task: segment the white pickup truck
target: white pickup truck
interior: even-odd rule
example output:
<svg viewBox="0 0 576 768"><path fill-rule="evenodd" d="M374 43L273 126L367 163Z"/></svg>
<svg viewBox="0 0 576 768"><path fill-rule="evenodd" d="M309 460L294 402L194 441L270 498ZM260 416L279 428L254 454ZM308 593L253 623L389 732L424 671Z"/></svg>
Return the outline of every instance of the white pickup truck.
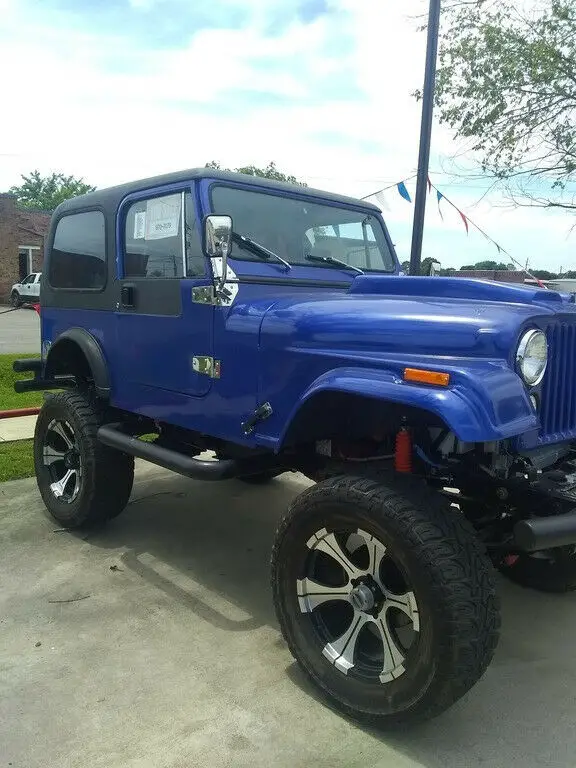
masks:
<svg viewBox="0 0 576 768"><path fill-rule="evenodd" d="M31 273L21 282L13 285L11 291L10 300L13 307L18 307L27 303L34 303L39 300L40 290L40 285L41 273Z"/></svg>

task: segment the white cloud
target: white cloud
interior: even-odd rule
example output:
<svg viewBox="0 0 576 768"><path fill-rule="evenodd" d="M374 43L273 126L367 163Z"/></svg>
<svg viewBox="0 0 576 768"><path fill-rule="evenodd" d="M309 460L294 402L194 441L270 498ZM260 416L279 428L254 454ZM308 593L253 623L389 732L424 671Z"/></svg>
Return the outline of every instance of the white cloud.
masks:
<svg viewBox="0 0 576 768"><path fill-rule="evenodd" d="M251 23L241 28L201 28L172 50L144 43L134 35L128 45L122 29L102 31L81 28L63 13L37 15L24 4L0 0L6 32L0 42L0 65L5 72L17 68L18 75L3 82L4 119L0 125L0 190L18 182L19 176L37 166L42 172L61 171L80 175L99 187L218 159L223 165L264 164L274 159L280 167L318 186L361 196L415 172L420 110L410 93L422 84L425 36L417 31L417 15L424 10L425 0L405 0L401 3L375 3L371 0L331 0L331 12L308 24L297 18L271 33L267 15L279 5L273 0L218 0L221 18L240 8L249 9ZM525 211L505 212L486 204L468 211L476 193L449 185L446 192L475 220L512 251L530 249L533 264L546 252L541 265L563 262L566 268L570 250L565 217ZM458 252L447 256L456 263L467 249L479 254L478 258L493 258L494 250L478 235L466 236L460 221L447 212L442 224L432 199L427 221L431 244L461 238ZM387 217L396 240L407 243L413 208L399 199ZM435 126L432 168L440 168L441 159L455 150L448 130ZM138 19L149 18L162 7L168 14L171 0L129 0ZM237 94L247 94L245 102L234 100Z"/></svg>

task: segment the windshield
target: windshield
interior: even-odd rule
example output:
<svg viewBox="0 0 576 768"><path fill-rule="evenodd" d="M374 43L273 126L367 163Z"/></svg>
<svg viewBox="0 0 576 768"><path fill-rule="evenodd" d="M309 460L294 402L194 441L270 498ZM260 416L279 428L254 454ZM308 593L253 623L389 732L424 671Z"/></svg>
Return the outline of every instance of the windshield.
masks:
<svg viewBox="0 0 576 768"><path fill-rule="evenodd" d="M248 191L216 184L212 190L213 213L232 216L235 232L259 243L290 263L315 267L328 265L307 259L307 255L334 259L364 271L395 272L395 262L380 222L377 218L359 211L262 193ZM258 256L240 248L235 244L230 255L238 259L258 261Z"/></svg>

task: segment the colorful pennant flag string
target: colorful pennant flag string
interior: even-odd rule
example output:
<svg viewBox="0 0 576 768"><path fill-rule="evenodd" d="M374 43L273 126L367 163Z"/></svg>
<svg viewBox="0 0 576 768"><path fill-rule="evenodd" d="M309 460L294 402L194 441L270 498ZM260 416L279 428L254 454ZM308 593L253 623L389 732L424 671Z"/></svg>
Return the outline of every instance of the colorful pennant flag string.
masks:
<svg viewBox="0 0 576 768"><path fill-rule="evenodd" d="M450 206L456 210L465 226L468 235L470 224L487 239L492 244L497 248L499 254L504 254L518 267L537 283L541 288L546 288L544 283L533 275L504 248L491 237L478 225L465 214L431 182L429 175L427 179L428 192L435 190L437 198L438 211L443 221L445 220L440 206L441 201L445 200ZM390 185L366 196L363 199L374 197L381 203L385 203L384 192L395 187L402 198L411 203L412 199L406 185L407 183L415 178L417 173L408 178ZM387 203L381 206L389 211Z"/></svg>

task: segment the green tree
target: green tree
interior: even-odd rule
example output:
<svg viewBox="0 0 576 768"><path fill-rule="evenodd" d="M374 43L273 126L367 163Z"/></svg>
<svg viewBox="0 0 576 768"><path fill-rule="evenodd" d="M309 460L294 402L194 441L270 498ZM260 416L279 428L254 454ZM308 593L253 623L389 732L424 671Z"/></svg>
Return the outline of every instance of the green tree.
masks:
<svg viewBox="0 0 576 768"><path fill-rule="evenodd" d="M543 280L550 280L558 278L558 274L545 270L540 270L536 269L534 270L530 270L532 275L537 278Z"/></svg>
<svg viewBox="0 0 576 768"><path fill-rule="evenodd" d="M9 192L17 197L18 202L23 206L35 210L53 211L64 200L96 190L94 187L73 176L66 176L61 173L53 173L48 176L42 176L38 170L34 170L28 175L22 175L22 184L11 187Z"/></svg>
<svg viewBox="0 0 576 768"><path fill-rule="evenodd" d="M261 168L251 165L243 167L235 168L235 172L266 178L289 183L301 186L308 186L303 182L299 181L295 176L285 174L278 169L274 161L271 161L265 168ZM209 161L205 167L220 170L222 165L217 161ZM227 171L232 169L223 169Z"/></svg>
<svg viewBox="0 0 576 768"><path fill-rule="evenodd" d="M499 263L495 261L491 261L490 260L478 262L473 265L464 265L459 269L470 271L470 270L487 271L501 271L508 270L508 265L503 263Z"/></svg>
<svg viewBox="0 0 576 768"><path fill-rule="evenodd" d="M576 209L576 196L567 192L566 184L576 179L576 3L572 0L545 0L530 7L521 0L455 0L445 8L436 97L441 119L455 130L457 137L466 140L468 149L479 153L483 173L489 172L497 180L504 180L515 201L535 205Z"/></svg>

